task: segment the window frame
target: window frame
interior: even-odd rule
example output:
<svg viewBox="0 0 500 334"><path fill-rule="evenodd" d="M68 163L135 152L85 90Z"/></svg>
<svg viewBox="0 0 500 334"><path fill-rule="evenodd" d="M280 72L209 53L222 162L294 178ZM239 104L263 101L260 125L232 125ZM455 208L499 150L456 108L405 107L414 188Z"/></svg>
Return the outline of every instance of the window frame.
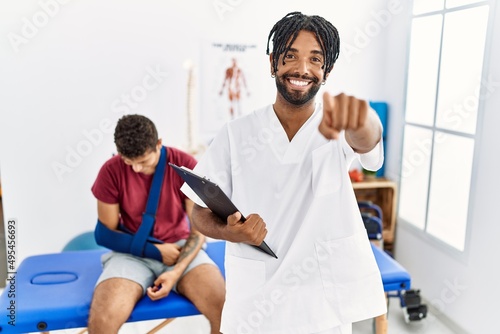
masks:
<svg viewBox="0 0 500 334"><path fill-rule="evenodd" d="M432 138L431 155L429 169L429 177L427 181L427 192L424 228L420 228L401 217L399 213L399 204L401 200L401 191L398 192L398 210L397 217L399 226L408 231L414 236L446 253L459 261L467 263L469 259L472 225L475 210L474 205L476 200L477 176L479 153L478 148L481 144L481 129L483 124L485 99L478 98L476 129L474 135L458 131L437 127L436 123L441 71L441 65L445 24L446 20L445 14L488 5L488 21L486 25L485 43L483 53L483 60L481 68L481 83L479 89L479 96L484 96L486 89L482 83L488 79L494 20L496 1L487 0L448 9L444 0L443 9L419 14L413 14L413 0L410 4L409 18L410 22L407 32L406 59L406 71L404 79L404 91L403 106L404 114L402 118L402 139L400 149L400 173L398 183L401 188L402 178L404 145L406 124L419 128L432 131ZM434 156L434 139L437 132L441 132L466 138L474 139L474 148L470 182L470 195L468 201L468 207L463 250L456 248L438 237L431 234L427 231L428 226L429 204L431 191L432 171ZM408 86L411 44L411 35L414 19L432 15L442 15L440 43L439 48L436 84L436 94L434 102L434 117L432 126L406 121L406 106L408 94Z"/></svg>

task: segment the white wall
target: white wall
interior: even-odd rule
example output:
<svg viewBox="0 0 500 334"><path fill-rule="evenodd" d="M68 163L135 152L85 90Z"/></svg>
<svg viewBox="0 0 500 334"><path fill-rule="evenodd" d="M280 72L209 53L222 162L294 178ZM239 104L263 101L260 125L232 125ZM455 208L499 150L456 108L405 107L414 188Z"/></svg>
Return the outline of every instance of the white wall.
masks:
<svg viewBox="0 0 500 334"><path fill-rule="evenodd" d="M497 176L496 169L500 162L498 146L498 127L500 123L500 114L497 109L500 104L500 64L494 60L500 58L500 25L495 24L493 28L492 47L486 55L487 62L486 69L494 85L488 87L494 91L484 102L484 116L479 124L476 151L477 162L473 179L474 184L471 193L470 235L465 256L459 257L429 238L424 238L412 228L399 225L396 238L396 257L411 273L414 287L420 289L427 303L435 309L438 315L447 318L457 325L456 331L462 330L468 333L491 333L497 327L498 305L500 294L495 283L500 274L500 268L498 264L500 225L498 214L498 191L500 187L500 180ZM403 119L405 87L409 22L409 10L394 22L394 28L388 36L387 54L386 79L384 96L391 104L390 149L386 170L391 177L397 180L400 174L401 138ZM490 21L500 18L500 5L493 9ZM429 319L423 323L422 332L433 327L433 320Z"/></svg>
<svg viewBox="0 0 500 334"><path fill-rule="evenodd" d="M371 8L364 1L343 2L321 1L309 4L303 1L212 1L101 1L11 0L0 3L0 70L0 162L5 219L18 219L18 260L34 254L60 251L68 240L82 232L93 229L96 219L96 202L91 193L90 188L102 163L114 152L112 133L117 119L125 113L142 113L154 119L166 144L182 148L186 143L186 88L187 74L182 64L188 59L192 59L198 71L204 65L200 47L204 41L237 41L257 43L262 51L262 61L255 66L262 81L261 89L251 97L261 105L274 102L275 93L265 49L268 34L273 24L287 13L296 10L309 14L323 15L340 29L342 40L358 47L354 55L341 57L327 87L331 91L342 91L377 100L383 91L379 81L384 72L383 60L385 39L383 31L374 31L373 38L360 44L354 39L372 18L370 11L386 7L384 1L371 2ZM152 85L155 81L147 78L151 71L158 72L157 87L148 91L146 96L132 108L120 101L123 94L131 94L142 86L145 79Z"/></svg>

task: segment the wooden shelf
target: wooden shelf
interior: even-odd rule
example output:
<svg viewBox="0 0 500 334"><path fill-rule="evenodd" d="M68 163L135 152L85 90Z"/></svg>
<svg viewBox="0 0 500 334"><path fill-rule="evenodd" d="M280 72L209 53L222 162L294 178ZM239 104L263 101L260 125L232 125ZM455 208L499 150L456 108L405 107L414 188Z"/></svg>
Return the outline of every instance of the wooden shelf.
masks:
<svg viewBox="0 0 500 334"><path fill-rule="evenodd" d="M397 190L397 185L395 182L382 178L375 178L375 179L352 183L355 194L358 201L369 201L379 206L382 210L384 249L391 251L393 251L394 240L396 224Z"/></svg>

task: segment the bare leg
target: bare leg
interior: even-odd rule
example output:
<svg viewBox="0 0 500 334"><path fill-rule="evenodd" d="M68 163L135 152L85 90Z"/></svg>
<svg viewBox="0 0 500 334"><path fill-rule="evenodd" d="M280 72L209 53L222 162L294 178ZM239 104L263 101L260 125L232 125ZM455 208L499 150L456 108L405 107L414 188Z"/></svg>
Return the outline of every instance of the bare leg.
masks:
<svg viewBox="0 0 500 334"><path fill-rule="evenodd" d="M142 296L142 288L138 283L122 278L111 278L100 283L95 289L90 310L88 326L89 334L100 334L98 333L108 334L117 333L120 328L126 321L130 315L135 305Z"/></svg>
<svg viewBox="0 0 500 334"><path fill-rule="evenodd" d="M219 270L216 266L209 264L203 264L194 268L179 281L177 288L179 292L190 300L210 322L211 330L211 334L220 334L220 329L222 308L225 300L225 282Z"/></svg>

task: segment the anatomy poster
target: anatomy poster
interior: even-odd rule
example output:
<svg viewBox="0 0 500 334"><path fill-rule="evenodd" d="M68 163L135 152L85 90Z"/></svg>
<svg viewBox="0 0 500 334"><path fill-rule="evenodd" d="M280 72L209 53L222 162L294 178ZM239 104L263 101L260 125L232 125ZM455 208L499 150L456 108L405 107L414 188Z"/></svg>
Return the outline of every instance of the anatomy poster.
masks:
<svg viewBox="0 0 500 334"><path fill-rule="evenodd" d="M199 112L199 123L200 137L206 141L210 140L226 122L251 112L255 109L253 96L256 92L256 72L261 70L255 70L255 64L263 58L263 50L258 50L256 44L209 43L204 48L202 56L203 65L201 69L201 98Z"/></svg>

